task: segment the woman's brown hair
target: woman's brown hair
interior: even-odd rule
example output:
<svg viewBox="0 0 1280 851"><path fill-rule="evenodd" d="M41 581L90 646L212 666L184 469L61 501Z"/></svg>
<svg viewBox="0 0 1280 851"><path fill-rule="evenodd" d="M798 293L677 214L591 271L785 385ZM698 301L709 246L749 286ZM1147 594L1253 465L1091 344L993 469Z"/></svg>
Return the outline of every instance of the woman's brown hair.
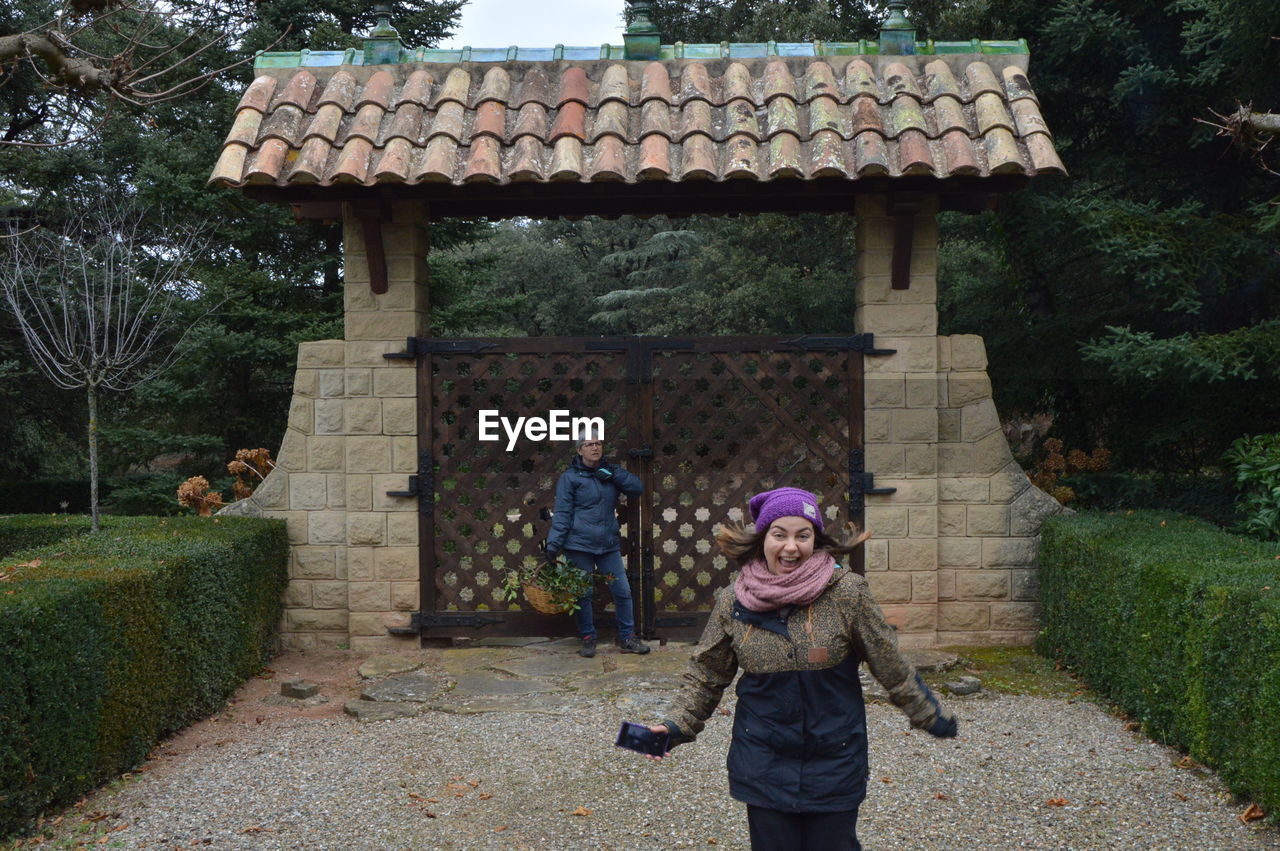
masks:
<svg viewBox="0 0 1280 851"><path fill-rule="evenodd" d="M740 566L750 561L764 558L763 543L769 528L758 531L753 526L737 523L722 525L715 535L715 539L722 553ZM825 550L837 557L852 552L860 547L870 536L870 531L861 531L856 524L849 522L843 534L838 539L815 527L814 550Z"/></svg>

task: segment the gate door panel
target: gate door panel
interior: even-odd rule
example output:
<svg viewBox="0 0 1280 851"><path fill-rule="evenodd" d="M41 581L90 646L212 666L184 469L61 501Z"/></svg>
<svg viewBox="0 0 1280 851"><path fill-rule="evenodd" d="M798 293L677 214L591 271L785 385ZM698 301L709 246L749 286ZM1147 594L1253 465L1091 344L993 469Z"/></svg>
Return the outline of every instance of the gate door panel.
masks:
<svg viewBox="0 0 1280 851"><path fill-rule="evenodd" d="M646 491L651 542L647 544L645 576L653 580L645 590L649 631L668 637L697 637L712 606L714 594L737 568L716 549L712 532L720 523L751 523L745 502L752 493L784 486L800 487L818 494L826 530L839 530L850 518L850 421L856 423L854 438L861 440L861 352L847 350L795 351L776 338L719 338L692 342L690 349L663 351L658 343L652 360L652 486Z"/></svg>
<svg viewBox="0 0 1280 851"><path fill-rule="evenodd" d="M472 341L485 347L476 353L429 353L420 368L430 376L432 444L434 463L434 515L423 523L422 624L431 635L574 635L571 617L540 615L519 598L509 604L498 595L508 571L521 563L533 563L543 558L539 545L549 532L555 485L573 453L572 442L529 439L522 432L509 451L507 433L499 424L497 441L480 441L479 416L482 410L496 411L514 425L518 417L549 417L552 410L568 410L575 416L603 417L608 446L624 452L630 430L625 350L587 350L599 340L538 339ZM595 601L597 620L612 623L611 601L601 582ZM631 580L638 586L638 560L632 555ZM624 521L624 539L632 525Z"/></svg>
<svg viewBox="0 0 1280 851"><path fill-rule="evenodd" d="M498 595L508 570L543 559L539 546L549 532L555 485L573 454L573 443L518 437L509 451L507 431L499 425L495 441L480 441L480 411L492 411L513 425L519 417L549 418L553 410L604 419L606 451L644 481L645 495L627 501L619 517L638 630L645 638L697 637L719 589L736 568L717 552L712 534L719 523L746 522L746 498L761 490L791 485L816 492L828 531L862 519L862 495L872 479L862 468L862 356L872 351L870 336L810 338L561 338L412 341L407 357L419 357L420 471L413 484L420 501L420 631L435 636L573 635L572 618L538 614L521 599L508 603ZM612 602L602 582L594 596L597 627L613 629Z"/></svg>

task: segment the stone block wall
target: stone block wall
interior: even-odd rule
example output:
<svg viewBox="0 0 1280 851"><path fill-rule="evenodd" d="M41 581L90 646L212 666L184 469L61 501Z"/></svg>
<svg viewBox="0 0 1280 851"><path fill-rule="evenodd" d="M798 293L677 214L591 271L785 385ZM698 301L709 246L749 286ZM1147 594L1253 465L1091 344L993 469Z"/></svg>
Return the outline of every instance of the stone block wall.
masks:
<svg viewBox="0 0 1280 851"><path fill-rule="evenodd" d="M865 468L876 475L875 486L896 488L893 494L867 496L866 522L873 535L867 545L866 564L869 584L904 645L1028 643L1037 630L1036 537L1042 519L1062 506L1032 485L1012 457L993 401L983 341L977 335L937 336L937 208L927 202L916 214L908 289L893 290L891 277L894 219L883 196L859 196L857 211L858 258L855 327L860 332L874 332L877 349L895 349L894 355L865 357Z"/></svg>

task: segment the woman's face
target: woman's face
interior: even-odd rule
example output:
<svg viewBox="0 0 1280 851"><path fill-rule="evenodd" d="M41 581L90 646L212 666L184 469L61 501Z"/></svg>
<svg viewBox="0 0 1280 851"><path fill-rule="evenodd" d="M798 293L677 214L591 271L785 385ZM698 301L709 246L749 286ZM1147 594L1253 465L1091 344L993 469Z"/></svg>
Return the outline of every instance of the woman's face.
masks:
<svg viewBox="0 0 1280 851"><path fill-rule="evenodd" d="M593 467L599 464L603 455L603 441L590 441L583 444L579 449L579 453L584 463L588 466Z"/></svg>
<svg viewBox="0 0 1280 851"><path fill-rule="evenodd" d="M770 525L763 543L764 554L768 570L775 575L784 575L790 573L812 555L814 549L815 535L813 523L801 517L789 516L777 519Z"/></svg>

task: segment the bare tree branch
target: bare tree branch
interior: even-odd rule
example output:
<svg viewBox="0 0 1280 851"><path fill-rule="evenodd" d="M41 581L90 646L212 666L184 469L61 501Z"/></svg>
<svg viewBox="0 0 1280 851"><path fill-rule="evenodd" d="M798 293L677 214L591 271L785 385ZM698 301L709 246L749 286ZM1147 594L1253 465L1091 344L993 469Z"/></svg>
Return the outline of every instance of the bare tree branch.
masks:
<svg viewBox="0 0 1280 851"><path fill-rule="evenodd" d="M208 244L205 231L165 223L151 236L143 230L143 217L137 209L101 198L57 229L36 228L14 233L0 243L0 293L39 369L59 388L84 390L90 408L89 439L91 502L95 528L97 524L97 399L101 390L128 391L159 375L181 357L184 342L199 320L184 316L198 293L189 272Z"/></svg>

